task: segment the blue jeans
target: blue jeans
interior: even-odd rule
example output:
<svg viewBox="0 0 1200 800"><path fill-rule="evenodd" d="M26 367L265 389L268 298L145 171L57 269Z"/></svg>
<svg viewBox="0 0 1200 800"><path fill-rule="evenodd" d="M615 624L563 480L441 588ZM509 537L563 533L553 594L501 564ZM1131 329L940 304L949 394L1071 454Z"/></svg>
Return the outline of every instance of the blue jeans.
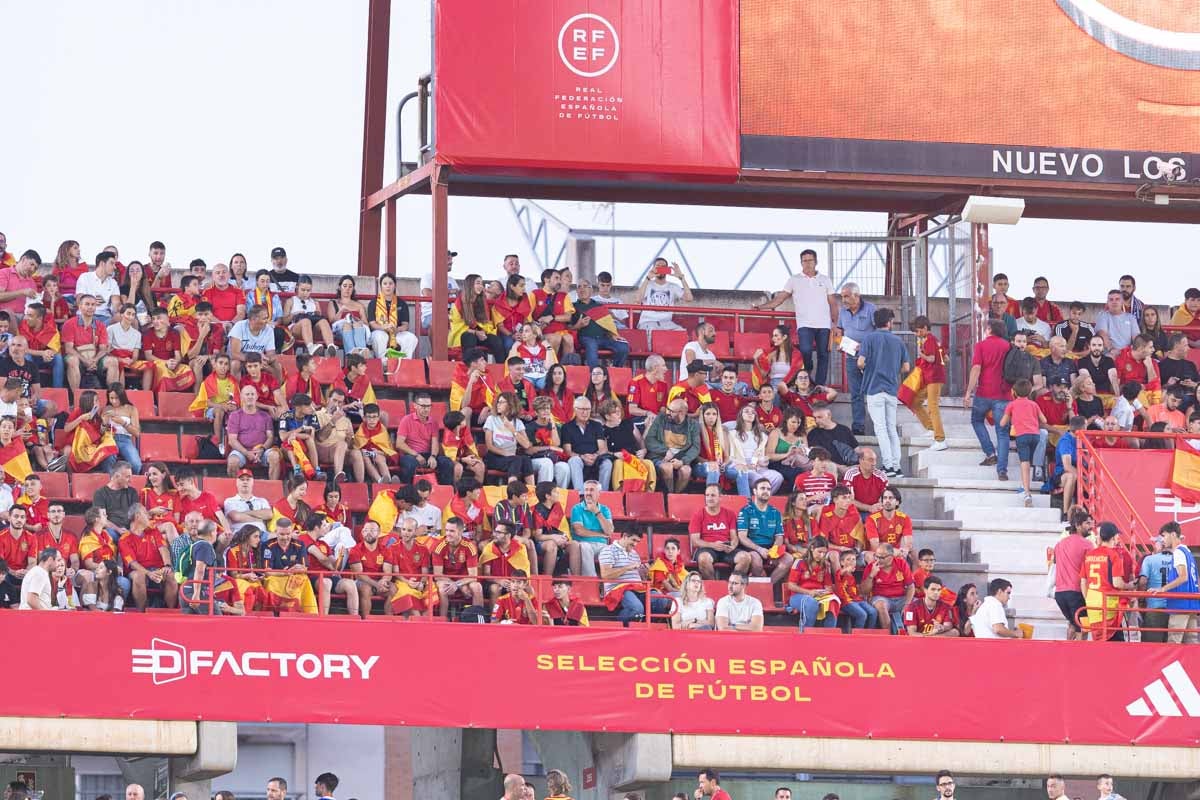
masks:
<svg viewBox="0 0 1200 800"><path fill-rule="evenodd" d="M140 474L142 467L142 463L137 444L129 434L115 434L114 439L119 452L120 458L128 462L131 466L134 474Z"/></svg>
<svg viewBox="0 0 1200 800"><path fill-rule="evenodd" d="M977 396L972 400L971 415L971 424L985 456L990 457L994 455L997 457L997 474L1007 474L1009 451L1009 427L999 425L1008 405L1009 400L981 398ZM993 415L993 426L996 430L996 441L994 445L984 421L989 410Z"/></svg>
<svg viewBox="0 0 1200 800"><path fill-rule="evenodd" d="M368 335L369 331L367 327L363 325L359 325L353 328L348 325L340 327L339 332L341 336L342 348L345 352L351 352L368 348Z"/></svg>
<svg viewBox="0 0 1200 800"><path fill-rule="evenodd" d="M708 462L702 461L698 461L693 466L693 473L695 476L706 480L706 485L715 485L719 484L722 473L721 469L709 471L708 467ZM731 465L727 465L724 470L724 474L732 481L737 481L737 469Z"/></svg>
<svg viewBox="0 0 1200 800"><path fill-rule="evenodd" d="M852 426L853 431L864 431L866 418L865 399L863 391L863 371L858 367L855 359L847 357L845 361L845 368L851 396Z"/></svg>
<svg viewBox="0 0 1200 800"><path fill-rule="evenodd" d="M612 351L612 366L625 367L629 352L629 346L627 342L608 339L602 339L581 335L579 339L583 346L584 352L584 363L589 367L599 366L599 349L604 348Z"/></svg>
<svg viewBox="0 0 1200 800"><path fill-rule="evenodd" d="M818 600L810 595L800 594L793 594L788 603L788 609L800 615L799 629L802 633L807 627L833 627L836 623L836 615L827 613L824 619L818 622L817 617L820 605Z"/></svg>
<svg viewBox="0 0 1200 800"><path fill-rule="evenodd" d="M632 590L627 590L623 593L618 612L618 617L624 626L628 627L631 621L637 618L645 616L645 606L641 594ZM670 612L672 607L671 601L665 598L651 598L651 605L652 613L658 615L664 615Z"/></svg>
<svg viewBox="0 0 1200 800"><path fill-rule="evenodd" d="M811 328L803 327L798 329L797 336L798 347L804 359L805 369L809 372L813 385L825 386L828 379L830 363L830 353L829 348L830 332L828 328ZM812 353L816 349L816 367L814 373Z"/></svg>
<svg viewBox="0 0 1200 800"><path fill-rule="evenodd" d="M62 355L56 353L50 363L51 375L51 385L56 388L63 388L65 385L65 363Z"/></svg>
<svg viewBox="0 0 1200 800"><path fill-rule="evenodd" d="M568 461L573 486L576 491L582 492L584 487L586 466L580 457L576 455L571 457ZM612 458L603 458L598 460L596 466L592 467L596 472L596 479L600 484L602 491L607 491L611 488Z"/></svg>
<svg viewBox="0 0 1200 800"><path fill-rule="evenodd" d="M853 628L874 628L878 621L878 613L874 606L865 601L857 601L843 606L841 611L849 616Z"/></svg>
<svg viewBox="0 0 1200 800"><path fill-rule="evenodd" d="M506 353L510 352L514 344L514 337L502 334L498 334L505 352Z"/></svg>

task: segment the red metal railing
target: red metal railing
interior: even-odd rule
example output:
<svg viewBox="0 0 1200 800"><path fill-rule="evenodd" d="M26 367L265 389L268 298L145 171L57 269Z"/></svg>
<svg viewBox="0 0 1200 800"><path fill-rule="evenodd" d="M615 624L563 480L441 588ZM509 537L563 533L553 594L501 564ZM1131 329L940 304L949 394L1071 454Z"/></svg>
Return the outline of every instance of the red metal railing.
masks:
<svg viewBox="0 0 1200 800"><path fill-rule="evenodd" d="M1077 613L1077 620L1084 630L1088 630L1087 615L1089 609L1103 612L1100 624L1092 632L1094 641L1106 641L1118 631L1143 633L1148 632L1197 636L1198 630L1190 621L1183 627L1170 627L1170 616L1183 615L1189 618L1200 617L1200 610L1149 608L1137 602L1150 599L1200 600L1200 593L1160 592L1121 590L1120 591L1100 591L1101 600L1099 606L1086 606ZM1140 611L1143 615L1149 612L1160 612L1169 617L1163 625L1130 625L1124 616L1128 611ZM1109 608L1109 600L1117 600L1116 608Z"/></svg>
<svg viewBox="0 0 1200 800"><path fill-rule="evenodd" d="M1103 438L1126 439L1178 439L1178 434L1119 432L1083 430L1076 432L1078 485L1076 490L1078 501L1097 521L1113 521L1129 538L1127 544L1136 551L1151 547L1153 538L1157 533L1144 519L1121 485L1104 463L1100 453L1105 448L1096 446L1093 441Z"/></svg>

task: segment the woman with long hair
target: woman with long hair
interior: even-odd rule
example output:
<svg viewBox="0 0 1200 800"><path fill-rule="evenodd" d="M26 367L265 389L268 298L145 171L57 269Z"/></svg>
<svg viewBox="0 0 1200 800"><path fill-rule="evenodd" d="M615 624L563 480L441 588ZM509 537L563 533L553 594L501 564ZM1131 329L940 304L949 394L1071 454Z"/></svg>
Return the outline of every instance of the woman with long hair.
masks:
<svg viewBox="0 0 1200 800"><path fill-rule="evenodd" d="M699 572L688 572L683 584L680 599L671 618L671 628L678 630L713 630L715 626L715 607L712 599L706 596L704 584Z"/></svg>
<svg viewBox="0 0 1200 800"><path fill-rule="evenodd" d="M640 479L636 472L636 465L632 465L627 474L624 452L641 462L641 470L645 475L642 491L655 491L657 479L657 470L653 462L645 458L646 450L642 433L625 414L624 406L618 399L611 399L596 407L596 413L605 426L605 438L609 452L615 456L612 475L612 490L621 490L627 478L634 480ZM566 472L567 481L558 483L565 489L569 483L569 471Z"/></svg>
<svg viewBox="0 0 1200 800"><path fill-rule="evenodd" d="M500 392L493 401L492 412L483 425L486 445L485 463L488 468L505 472L507 481L524 481L532 490L535 471L529 456L524 453L524 449L530 446L523 421L516 415L519 407L515 392Z"/></svg>
<svg viewBox="0 0 1200 800"><path fill-rule="evenodd" d="M306 347L310 355L331 356L336 355L332 328L329 322L320 314L320 305L312 295L313 282L311 276L301 275L297 281L295 294L285 302L283 318L296 340ZM319 335L321 343L315 341Z"/></svg>
<svg viewBox="0 0 1200 800"><path fill-rule="evenodd" d="M572 787L567 775L563 771L556 769L551 769L546 774L546 778L548 795L546 800L572 800L570 794Z"/></svg>
<svg viewBox="0 0 1200 800"><path fill-rule="evenodd" d="M228 577L235 580L246 611L256 610L268 604L270 596L263 587L262 530L255 525L245 524L234 535L223 555Z"/></svg>
<svg viewBox="0 0 1200 800"><path fill-rule="evenodd" d="M973 627L970 618L982 603L976 587L973 583L968 583L959 588L955 604L956 619L961 637L974 637Z"/></svg>
<svg viewBox="0 0 1200 800"><path fill-rule="evenodd" d="M131 465L134 474L140 474L142 466L138 443L141 434L139 413L134 405L129 401L124 385L118 382L109 385L107 391L107 404L101 414L102 421L110 430L116 443L120 457Z"/></svg>
<svg viewBox="0 0 1200 800"><path fill-rule="evenodd" d="M1163 328L1159 311L1156 307L1147 305L1143 309L1141 324L1141 332L1152 339L1155 358L1162 359L1168 349L1167 334Z"/></svg>
<svg viewBox="0 0 1200 800"><path fill-rule="evenodd" d="M508 276L505 290L495 301L492 308L494 322L505 352L511 351L521 326L530 321L532 309L526 290L526 281L519 273Z"/></svg>
<svg viewBox="0 0 1200 800"><path fill-rule="evenodd" d="M248 263L244 255L240 253L235 253L229 258L230 280L231 284L244 291L248 290L254 287L255 283L255 279L249 272L248 267Z"/></svg>
<svg viewBox="0 0 1200 800"><path fill-rule="evenodd" d="M284 496L275 502L272 507L274 514L268 525L269 530L274 531L276 521L282 517L291 520L297 532L311 513L312 509L304 500L308 487L307 479L301 474L293 472L288 474L283 480L283 488Z"/></svg>
<svg viewBox="0 0 1200 800"><path fill-rule="evenodd" d="M134 260L130 262L120 283L120 290L125 302L135 304L140 314L150 314L158 305L151 289L151 284L142 262Z"/></svg>
<svg viewBox="0 0 1200 800"><path fill-rule="evenodd" d="M618 400L616 393L612 390L608 367L602 365L598 365L590 369L588 385L583 395L590 400L594 408L598 408L609 400Z"/></svg>
<svg viewBox="0 0 1200 800"><path fill-rule="evenodd" d="M783 479L779 472L769 468L769 462L766 455L766 445L768 437L759 421L757 409L753 406L745 406L739 412L735 427L730 436L731 464L735 471L738 493L747 498L751 496L751 486L761 478L766 478L770 483L771 492L776 493L782 484Z"/></svg>
<svg viewBox="0 0 1200 800"><path fill-rule="evenodd" d="M551 413L555 423L561 425L573 418L575 396L567 386L567 378L565 367L556 363L549 368L546 376L544 388L539 395L550 397L553 403Z"/></svg>
<svg viewBox="0 0 1200 800"><path fill-rule="evenodd" d="M366 310L367 323L371 331L368 338L372 350L377 358L383 359L389 350L396 350L402 353L408 358L414 358L418 344L417 336L411 332L407 304L397 296L397 281L395 276L386 272L377 279L377 296L368 302Z"/></svg>
<svg viewBox="0 0 1200 800"><path fill-rule="evenodd" d="M545 388L546 377L550 367L558 362L556 352L543 337L539 326L532 322L526 322L517 330L517 339L508 353L508 357L521 357L526 363L526 378L540 391Z"/></svg>
<svg viewBox="0 0 1200 800"><path fill-rule="evenodd" d="M166 464L159 460L145 465L146 484L139 492L139 503L146 507L153 523L157 525L164 522L174 525L179 524L176 519L178 495L173 479Z"/></svg>
<svg viewBox="0 0 1200 800"><path fill-rule="evenodd" d="M245 306L248 317L250 309L257 305L261 305L270 311L270 323L273 325L281 320L283 316L283 309L282 302L278 295L271 290L271 271L264 269L260 269L255 272L254 286L246 291L246 302Z"/></svg>
<svg viewBox="0 0 1200 800"><path fill-rule="evenodd" d="M736 480L736 471L732 467L730 461L730 448L727 429L722 425L719 408L715 403L709 402L701 405L698 410L700 425L700 452L698 461L694 464L694 474L698 477L704 479L708 485L717 485L724 474L731 480Z"/></svg>
<svg viewBox="0 0 1200 800"><path fill-rule="evenodd" d="M800 408L805 417L806 423L806 430L811 430L815 423L813 416L813 405L819 402L832 403L839 394L834 389L813 384L808 369L801 368L795 375L791 385L784 390L779 396L782 405Z"/></svg>
<svg viewBox="0 0 1200 800"><path fill-rule="evenodd" d="M484 282L478 274L469 274L462 283L462 289L451 307L448 346L452 348L460 347L464 353L476 347L482 347L490 353L497 364L505 361L505 351L501 337L497 333L496 323L492 320L492 311L484 291Z"/></svg>
<svg viewBox="0 0 1200 800"><path fill-rule="evenodd" d="M770 332L770 347L766 349L756 349L753 355L752 382L755 390L768 384L776 388L777 394L782 394L798 372L804 368L803 356L793 345L788 327L780 324Z"/></svg>
<svg viewBox="0 0 1200 800"><path fill-rule="evenodd" d="M64 446L63 455L67 456L69 471L78 472L90 472L98 467L110 474L117 461L119 451L112 437L107 435L102 421L95 391L85 390L79 396L77 409L72 412L63 428L64 433L73 433L71 443ZM0 441L4 435L0 432Z"/></svg>
<svg viewBox="0 0 1200 800"><path fill-rule="evenodd" d="M828 604L833 595L833 578L828 558L828 541L820 535L809 539L803 558L795 562L785 584L785 590L791 594L787 602L787 611L800 616L799 627L801 632L810 627L833 627L836 623L837 614L829 612Z"/></svg>
<svg viewBox="0 0 1200 800"><path fill-rule="evenodd" d="M808 512L808 497L804 491L800 490L790 494L782 514L784 530L784 543L790 553L797 557L802 556L807 548L807 543L810 537L812 522Z"/></svg>
<svg viewBox="0 0 1200 800"><path fill-rule="evenodd" d="M118 612L123 610L124 604L124 597L118 584L118 577L120 573L120 567L116 559L108 559L98 563L95 572L93 587L95 599L91 609L102 612Z"/></svg>
<svg viewBox="0 0 1200 800"><path fill-rule="evenodd" d="M766 452L770 467L782 476L783 484L789 487L793 486L797 478L811 468L811 462L807 454L808 450L805 434L805 418L799 408L789 407L784 410L782 424L770 433L766 447Z"/></svg>
<svg viewBox="0 0 1200 800"><path fill-rule="evenodd" d="M51 272L59 281L59 288L63 296L74 296L78 278L88 271L88 265L80 260L80 244L74 240L64 240L58 248Z"/></svg>
<svg viewBox="0 0 1200 800"><path fill-rule="evenodd" d="M347 505L342 502L342 494L340 488L335 483L326 483L323 494L323 503L314 509L314 513L324 517L337 524L350 528L350 512Z"/></svg>
<svg viewBox="0 0 1200 800"><path fill-rule="evenodd" d="M355 353L367 357L372 353L368 348L369 331L366 321L367 315L366 306L356 299L356 283L353 276L345 275L338 280L336 297L329 301L326 307L326 316L335 335L340 337L343 351L347 354Z"/></svg>

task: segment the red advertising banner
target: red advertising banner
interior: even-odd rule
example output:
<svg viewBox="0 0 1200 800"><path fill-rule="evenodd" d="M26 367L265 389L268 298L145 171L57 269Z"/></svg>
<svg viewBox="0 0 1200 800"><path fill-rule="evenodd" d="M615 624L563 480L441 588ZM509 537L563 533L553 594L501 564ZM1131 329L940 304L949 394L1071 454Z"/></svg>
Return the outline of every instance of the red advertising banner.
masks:
<svg viewBox="0 0 1200 800"><path fill-rule="evenodd" d="M1160 526L1167 522L1178 522L1191 543L1197 540L1197 525L1200 521L1200 505L1181 500L1173 495L1170 488L1174 450L1142 449L1098 449L1099 459L1107 470L1096 470L1097 489L1095 493L1093 513L1099 520L1111 520L1125 531L1129 522L1129 507L1123 502L1126 498L1148 529L1146 533L1151 536L1156 535Z"/></svg>
<svg viewBox="0 0 1200 800"><path fill-rule="evenodd" d="M768 633L742 634L387 622L290 618L211 619L170 615L9 612L0 615L8 641L70 643L49 659L22 659L13 667L3 713L11 716L221 720L562 729L566 730L855 737L1091 744L1200 745L1200 647ZM103 691L71 692L82 678ZM1098 659L1104 669L1080 669L1080 664ZM936 702L923 708L914 698L936 696Z"/></svg>
<svg viewBox="0 0 1200 800"><path fill-rule="evenodd" d="M435 7L435 142L438 161L456 166L504 166L678 175L735 176L740 165L738 127L738 0L491 0L437 0Z"/></svg>

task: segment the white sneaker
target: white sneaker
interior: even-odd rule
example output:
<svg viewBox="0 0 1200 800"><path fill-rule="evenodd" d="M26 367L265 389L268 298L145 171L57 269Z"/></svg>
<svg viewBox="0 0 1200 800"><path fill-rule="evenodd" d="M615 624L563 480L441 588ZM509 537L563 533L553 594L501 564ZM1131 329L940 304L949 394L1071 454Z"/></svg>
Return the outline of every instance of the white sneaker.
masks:
<svg viewBox="0 0 1200 800"><path fill-rule="evenodd" d="M1023 495L1023 501L1024 507L1029 508L1033 507L1033 499L1031 495L1027 493Z"/></svg>
<svg viewBox="0 0 1200 800"><path fill-rule="evenodd" d="M943 440L941 441L935 441L929 448L930 451L943 451L948 449L947 443Z"/></svg>

